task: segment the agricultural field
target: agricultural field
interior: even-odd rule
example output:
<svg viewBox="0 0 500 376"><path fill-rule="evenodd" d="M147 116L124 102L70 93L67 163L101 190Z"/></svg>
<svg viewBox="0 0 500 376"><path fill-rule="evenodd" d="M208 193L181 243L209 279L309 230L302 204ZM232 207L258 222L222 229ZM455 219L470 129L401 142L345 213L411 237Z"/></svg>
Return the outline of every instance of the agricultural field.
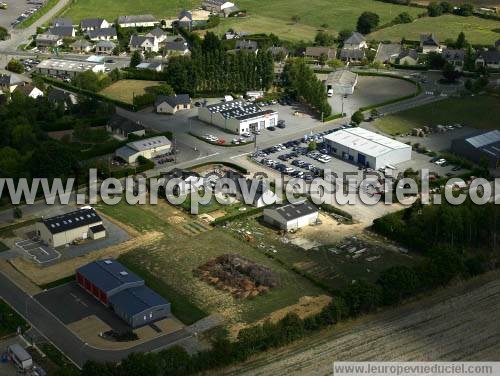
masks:
<svg viewBox="0 0 500 376"><path fill-rule="evenodd" d="M480 96L448 99L440 101L404 111L379 119L374 123L377 128L383 132L388 134L395 135L409 132L412 128L442 124L448 124L459 123L471 127L481 129L495 129L499 126L497 120L500 116L500 97L492 96Z"/></svg>
<svg viewBox="0 0 500 376"><path fill-rule="evenodd" d="M112 99L132 104L134 96L142 95L145 93L145 89L149 87L158 85L160 83L157 81L135 80L129 80L120 80L103 89L99 93L108 97Z"/></svg>
<svg viewBox="0 0 500 376"><path fill-rule="evenodd" d="M236 3L240 9L248 11L248 17L244 19L231 18L223 20L216 30L221 34L231 28L239 31L273 33L286 40L296 41L301 40L307 41L313 39L318 29L323 28L323 25L328 25L328 32L336 33L344 29L354 29L359 16L365 9L377 13L380 17L380 23L383 24L390 21L400 13L407 12L415 17L426 10L417 8L398 5L369 0L338 0L333 4L328 0L312 0L307 2L299 0L273 0L272 2L260 0L241 0ZM300 19L296 22L292 21L292 17L297 15Z"/></svg>
<svg viewBox="0 0 500 376"><path fill-rule="evenodd" d="M117 17L121 15L152 14L159 18L173 18L177 16L180 10L185 9L192 9L200 6L200 1L192 0L176 0L172 1L154 0L74 0L69 7L63 14L66 17L71 17L75 23L85 18L101 17L105 18L110 22L116 20Z"/></svg>
<svg viewBox="0 0 500 376"><path fill-rule="evenodd" d="M154 206L131 206L124 204L112 206L98 205L97 208L109 216L134 228L140 232L158 231L163 234L157 241L148 246L135 249L120 258L126 265L140 274L148 281L153 281L156 290L161 291L172 301L174 313L195 318L201 316L201 312L220 313L232 323L248 323L263 319L273 312L298 303L300 298L324 295L324 291L297 274L285 268L254 247L252 243L238 239L223 228L214 228L163 202ZM267 293L250 299L234 299L229 292L219 290L196 277L193 271L201 265L219 256L228 253L236 253L269 268L280 276L281 286L273 289Z"/></svg>
<svg viewBox="0 0 500 376"><path fill-rule="evenodd" d="M439 17L426 17L418 19L411 23L397 25L376 31L368 35L368 39L383 40L390 40L394 42L399 42L403 38L410 40L420 40L420 34L434 32L441 42L449 38L455 40L460 32L464 32L468 41L475 44L493 45L500 36L499 31L500 25L499 21L483 19L476 17L463 17L452 15L444 15Z"/></svg>

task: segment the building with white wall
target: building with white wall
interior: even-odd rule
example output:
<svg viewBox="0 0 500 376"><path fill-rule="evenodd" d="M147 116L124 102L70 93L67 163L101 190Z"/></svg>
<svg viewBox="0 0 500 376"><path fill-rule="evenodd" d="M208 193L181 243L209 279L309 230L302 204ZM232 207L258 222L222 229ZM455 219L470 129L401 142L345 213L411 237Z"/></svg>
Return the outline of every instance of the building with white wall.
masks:
<svg viewBox="0 0 500 376"><path fill-rule="evenodd" d="M168 153L172 146L171 142L164 136L157 136L155 137L149 138L131 142L116 150L115 155L128 163L134 163L141 156L147 159L150 159L156 156Z"/></svg>
<svg viewBox="0 0 500 376"><path fill-rule="evenodd" d="M339 70L328 74L327 80L325 82L328 91L333 89L333 94L346 95L352 95L357 84L358 80L358 74L347 70Z"/></svg>
<svg viewBox="0 0 500 376"><path fill-rule="evenodd" d="M411 146L359 127L345 129L339 130L324 137L324 141L331 154L352 163L375 169L383 168L388 165L393 165L411 160Z"/></svg>
<svg viewBox="0 0 500 376"><path fill-rule="evenodd" d="M263 214L264 221L274 227L276 227L281 230L290 231L294 231L303 227L316 223L318 219L319 213L318 208L308 201L306 200L299 203L290 203L283 205L264 209Z"/></svg>
<svg viewBox="0 0 500 376"><path fill-rule="evenodd" d="M240 135L247 132L251 132L267 128L272 126L276 126L278 122L278 113L273 110L263 110L255 104L240 100L235 100L227 102L223 102L199 108L198 113L199 119L205 122L219 127L230 132Z"/></svg>
<svg viewBox="0 0 500 376"><path fill-rule="evenodd" d="M39 73L47 75L64 76L75 77L79 73L84 72L90 70L94 72L105 72L105 67L104 63L100 62L93 62L78 60L66 59L50 58L41 62L35 67L35 71Z"/></svg>

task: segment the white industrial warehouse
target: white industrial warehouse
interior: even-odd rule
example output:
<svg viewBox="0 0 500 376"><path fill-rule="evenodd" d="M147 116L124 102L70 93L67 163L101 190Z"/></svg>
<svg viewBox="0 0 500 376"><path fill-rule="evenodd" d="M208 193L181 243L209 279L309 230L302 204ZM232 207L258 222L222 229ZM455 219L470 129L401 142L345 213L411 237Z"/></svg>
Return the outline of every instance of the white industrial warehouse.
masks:
<svg viewBox="0 0 500 376"><path fill-rule="evenodd" d="M411 160L411 146L359 127L343 129L328 135L324 137L325 143L331 154L349 162L372 168L377 169Z"/></svg>
<svg viewBox="0 0 500 376"><path fill-rule="evenodd" d="M171 150L172 144L165 136L157 136L155 137L130 142L115 151L115 155L128 163L135 163L140 156L150 160L154 157L168 153Z"/></svg>
<svg viewBox="0 0 500 376"><path fill-rule="evenodd" d="M338 70L329 74L325 82L326 88L329 93L331 89L332 94L348 95L352 95L356 86L358 82L358 74L347 70Z"/></svg>
<svg viewBox="0 0 500 376"><path fill-rule="evenodd" d="M278 119L278 113L273 110L262 110L260 107L253 103L246 102L242 100L233 100L235 101L224 102L199 108L198 113L199 119L210 124L217 126L226 130L240 135L244 133L251 132L277 125Z"/></svg>

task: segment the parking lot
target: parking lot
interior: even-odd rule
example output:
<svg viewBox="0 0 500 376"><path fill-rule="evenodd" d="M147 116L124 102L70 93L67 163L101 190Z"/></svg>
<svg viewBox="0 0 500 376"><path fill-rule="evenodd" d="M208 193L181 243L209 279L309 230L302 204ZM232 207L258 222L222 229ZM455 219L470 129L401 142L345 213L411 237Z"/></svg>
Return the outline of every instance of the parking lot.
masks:
<svg viewBox="0 0 500 376"><path fill-rule="evenodd" d="M7 9L0 9L0 26L1 26L7 29L11 29L21 22L31 14L41 7L41 5L34 2L23 0L0 0L0 3L3 2L7 4Z"/></svg>
<svg viewBox="0 0 500 376"><path fill-rule="evenodd" d="M38 263L41 264L49 263L49 262L57 260L61 257L61 253L55 249L44 245L42 241L37 239L31 236L30 238L23 240L15 242L16 246L21 249L25 252Z"/></svg>
<svg viewBox="0 0 500 376"><path fill-rule="evenodd" d="M129 329L125 322L120 319L108 308L103 305L79 287L76 282L71 282L64 285L53 288L37 295L34 298L66 325L76 322L93 315L97 317L104 322L114 330L118 332L122 332Z"/></svg>

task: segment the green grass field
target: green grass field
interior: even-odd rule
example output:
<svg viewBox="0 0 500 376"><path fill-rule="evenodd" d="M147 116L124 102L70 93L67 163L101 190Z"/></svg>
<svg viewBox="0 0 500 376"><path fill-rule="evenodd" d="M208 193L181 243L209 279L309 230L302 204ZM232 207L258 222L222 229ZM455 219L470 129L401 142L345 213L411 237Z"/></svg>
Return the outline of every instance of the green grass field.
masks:
<svg viewBox="0 0 500 376"><path fill-rule="evenodd" d="M223 33L230 27L239 31L273 33L287 40L311 40L323 24L327 24L329 32L335 33L343 29L354 29L359 16L365 9L379 14L381 24L387 23L400 13L407 12L414 16L425 11L417 8L391 4L370 0L337 0L333 2L329 0L313 0L309 1L293 0L275 0L271 1L255 0L242 0L237 2L238 8L248 10L249 17L242 19L231 18L223 20L217 29L218 33ZM291 22L294 15L298 15L300 19L298 23Z"/></svg>
<svg viewBox="0 0 500 376"><path fill-rule="evenodd" d="M86 18L101 17L105 18L110 22L114 21L118 16L123 15L152 14L159 18L172 18L178 15L179 11L183 9L192 9L200 6L201 1L191 0L170 0L166 1L162 0L73 0L72 5L62 14L66 17L71 17L74 22L78 22L82 19Z"/></svg>
<svg viewBox="0 0 500 376"><path fill-rule="evenodd" d="M232 234L221 228L202 230L197 235L185 233L180 224L170 224L169 218L184 218L187 222L192 222L194 218L167 204L146 207L132 206L123 203L115 206L97 205L98 209L122 222L134 227L141 232L158 231L164 234L157 241L150 245L133 250L122 257L122 261L151 283L154 289L163 294L172 301L173 310L181 320L192 321L199 318L203 312L220 313L233 322L249 323L263 318L277 310L297 303L302 296L316 296L325 292L299 275L283 267L250 244L235 238ZM193 270L210 260L225 253L237 253L269 267L281 276L282 286L274 289L264 295L252 299L236 300L227 292L220 291L193 276Z"/></svg>
<svg viewBox="0 0 500 376"><path fill-rule="evenodd" d="M385 133L395 135L409 132L412 128L440 124L446 124L459 123L468 126L481 129L497 129L500 116L500 98L495 96L489 96L488 95L471 97L448 99L418 107L379 119L374 123L378 128Z"/></svg>
<svg viewBox="0 0 500 376"><path fill-rule="evenodd" d="M136 80L120 80L103 89L99 93L113 99L132 104L133 102L133 97L144 94L147 87L155 86L160 83L156 81Z"/></svg>
<svg viewBox="0 0 500 376"><path fill-rule="evenodd" d="M492 45L500 38L500 34L494 31L500 29L500 22L493 20L488 20L475 17L463 17L451 15L446 15L439 17L426 17L418 19L409 24L402 24L379 30L368 35L368 39L385 40L390 40L398 43L403 37L408 40L420 40L420 33L425 33L434 32L442 43L446 38L456 39L458 34L462 31L464 32L468 41L472 43Z"/></svg>

